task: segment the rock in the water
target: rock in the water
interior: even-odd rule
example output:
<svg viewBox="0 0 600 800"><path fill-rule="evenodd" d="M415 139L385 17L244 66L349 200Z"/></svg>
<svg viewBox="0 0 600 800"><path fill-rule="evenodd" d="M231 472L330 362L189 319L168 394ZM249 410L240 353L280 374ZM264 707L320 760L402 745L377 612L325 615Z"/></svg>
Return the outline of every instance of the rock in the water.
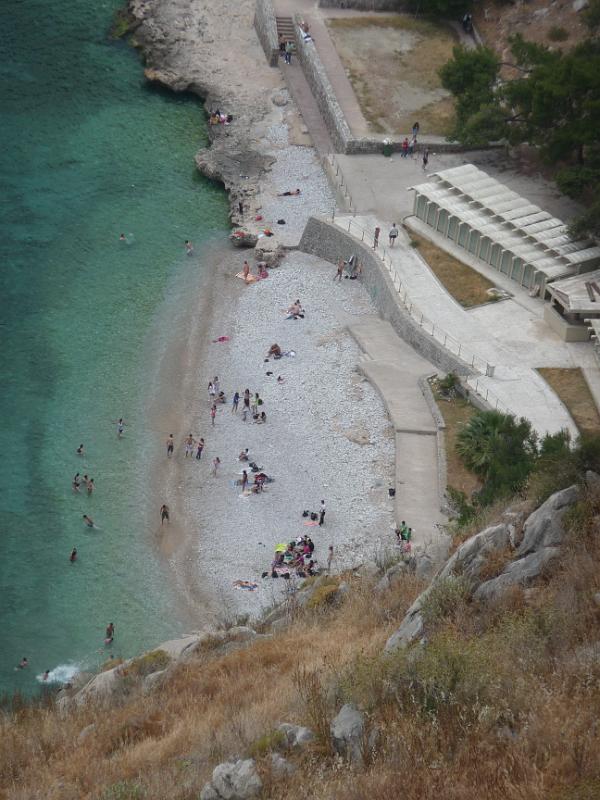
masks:
<svg viewBox="0 0 600 800"><path fill-rule="evenodd" d="M348 703L344 705L336 717L332 720L330 728L334 750L351 762L357 764L362 763L365 721L364 714L352 704Z"/></svg>
<svg viewBox="0 0 600 800"><path fill-rule="evenodd" d="M206 784L203 788L200 796L201 800L247 800L258 796L262 789L262 782L256 768L254 758L219 764L213 771L211 782Z"/></svg>
<svg viewBox="0 0 600 800"><path fill-rule="evenodd" d="M565 533L562 522L565 512L578 500L580 492L578 486L575 485L554 494L527 518L524 527L524 537L517 551L517 556L523 556L544 547L556 546L561 544Z"/></svg>
<svg viewBox="0 0 600 800"><path fill-rule="evenodd" d="M545 547L520 559L509 563L502 573L497 577L483 583L479 586L473 595L474 599L488 602L493 601L508 588L514 586L525 587L539 577L543 572L560 554L560 547Z"/></svg>
<svg viewBox="0 0 600 800"><path fill-rule="evenodd" d="M287 723L282 723L278 726L277 730L283 733L286 739L287 746L291 748L298 747L302 747L308 744L314 740L314 733L308 728Z"/></svg>

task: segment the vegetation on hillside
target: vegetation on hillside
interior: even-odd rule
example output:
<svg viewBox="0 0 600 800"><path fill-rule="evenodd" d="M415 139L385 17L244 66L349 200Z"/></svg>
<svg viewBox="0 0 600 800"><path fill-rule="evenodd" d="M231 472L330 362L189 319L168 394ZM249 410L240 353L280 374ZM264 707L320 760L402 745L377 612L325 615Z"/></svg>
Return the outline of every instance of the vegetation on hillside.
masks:
<svg viewBox="0 0 600 800"><path fill-rule="evenodd" d="M557 168L556 179L559 186L565 193L587 204L587 211L573 224L573 235L600 234L600 67L600 40L592 37L566 52L527 41L519 33L511 38L510 60L504 63L492 48L482 47L471 50L456 46L452 59L439 71L443 86L455 96L457 120L451 137L473 146L504 139L513 145L525 142L538 146L542 157Z"/></svg>

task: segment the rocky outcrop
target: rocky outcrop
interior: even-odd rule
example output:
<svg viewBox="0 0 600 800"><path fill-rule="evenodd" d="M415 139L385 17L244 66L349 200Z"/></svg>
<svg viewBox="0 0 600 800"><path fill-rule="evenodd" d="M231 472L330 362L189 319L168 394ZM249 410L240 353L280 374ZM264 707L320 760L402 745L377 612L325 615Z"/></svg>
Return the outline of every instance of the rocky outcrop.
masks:
<svg viewBox="0 0 600 800"><path fill-rule="evenodd" d="M363 753L365 729L365 714L349 703L344 705L332 721L330 726L332 746L337 753L350 762L356 764L363 764Z"/></svg>
<svg viewBox="0 0 600 800"><path fill-rule="evenodd" d="M300 748L312 742L315 737L313 732L308 728L287 723L281 723L277 728L278 731L284 735L287 747L291 749L296 748Z"/></svg>
<svg viewBox="0 0 600 800"><path fill-rule="evenodd" d="M209 126L210 147L200 150L196 158L196 165L207 177L221 181L230 194L231 217L234 224L243 225L254 219L259 207L257 196L261 178L273 163L267 131L273 121L283 119L283 108L278 99L285 95L280 71L269 67L252 28L255 6L254 0L221 0L217 14L212 4L195 0L170 0L169 4L157 0L129 0L129 11L138 23L134 38L135 45L143 50L146 62L145 76L148 81L159 83L177 92L190 91L202 98L207 109L217 109L234 117L230 125Z"/></svg>
<svg viewBox="0 0 600 800"><path fill-rule="evenodd" d="M259 795L262 789L262 782L256 768L256 762L252 759L239 760L220 764L213 770L211 781L204 786L200 794L200 800L249 800Z"/></svg>
<svg viewBox="0 0 600 800"><path fill-rule="evenodd" d="M517 547L516 542L519 515L509 511L503 515L503 521L480 532L463 543L440 570L428 588L419 596L408 610L399 628L386 642L386 652L391 652L423 638L424 632L423 606L431 592L445 580L461 577L465 581L470 595L475 601L494 602L509 588L517 586L523 588L530 586L558 559L565 534L563 519L567 510L575 504L581 494L578 486L572 486L554 494L541 506L527 517L523 526L523 538ZM492 558L498 558L500 573L492 577L487 574L488 566ZM507 562L502 568L505 553Z"/></svg>

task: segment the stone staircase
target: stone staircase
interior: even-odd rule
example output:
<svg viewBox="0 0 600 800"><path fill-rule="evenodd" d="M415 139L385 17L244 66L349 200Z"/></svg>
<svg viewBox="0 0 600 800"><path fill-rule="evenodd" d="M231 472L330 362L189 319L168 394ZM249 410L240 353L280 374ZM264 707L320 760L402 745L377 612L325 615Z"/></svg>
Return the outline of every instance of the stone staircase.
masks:
<svg viewBox="0 0 600 800"><path fill-rule="evenodd" d="M276 16L277 33L278 37L283 36L287 42L287 40L291 41L295 50L296 35L294 23L292 17L286 16Z"/></svg>

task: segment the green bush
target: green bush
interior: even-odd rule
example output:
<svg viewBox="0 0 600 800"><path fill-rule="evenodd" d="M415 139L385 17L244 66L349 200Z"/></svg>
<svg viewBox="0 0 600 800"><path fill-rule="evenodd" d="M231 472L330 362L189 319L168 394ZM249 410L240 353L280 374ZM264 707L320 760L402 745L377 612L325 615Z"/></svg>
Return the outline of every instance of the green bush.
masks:
<svg viewBox="0 0 600 800"><path fill-rule="evenodd" d="M251 744L249 750L249 755L254 758L258 758L263 757L272 751L282 748L286 742L285 734L281 731L277 730L273 730L264 734Z"/></svg>
<svg viewBox="0 0 600 800"><path fill-rule="evenodd" d="M431 628L450 618L465 605L470 593L469 582L461 576L450 576L433 584L421 605L421 612L426 628Z"/></svg>
<svg viewBox="0 0 600 800"><path fill-rule="evenodd" d="M169 655L163 650L156 650L147 653L133 660L129 667L129 672L140 677L144 677L155 672L165 669L169 664L171 660Z"/></svg>
<svg viewBox="0 0 600 800"><path fill-rule="evenodd" d="M143 786L136 782L128 781L121 781L105 788L101 796L101 800L141 800L147 795Z"/></svg>
<svg viewBox="0 0 600 800"><path fill-rule="evenodd" d="M552 26L548 32L548 37L551 41L558 42L566 41L570 37L568 32L565 28L558 26Z"/></svg>

